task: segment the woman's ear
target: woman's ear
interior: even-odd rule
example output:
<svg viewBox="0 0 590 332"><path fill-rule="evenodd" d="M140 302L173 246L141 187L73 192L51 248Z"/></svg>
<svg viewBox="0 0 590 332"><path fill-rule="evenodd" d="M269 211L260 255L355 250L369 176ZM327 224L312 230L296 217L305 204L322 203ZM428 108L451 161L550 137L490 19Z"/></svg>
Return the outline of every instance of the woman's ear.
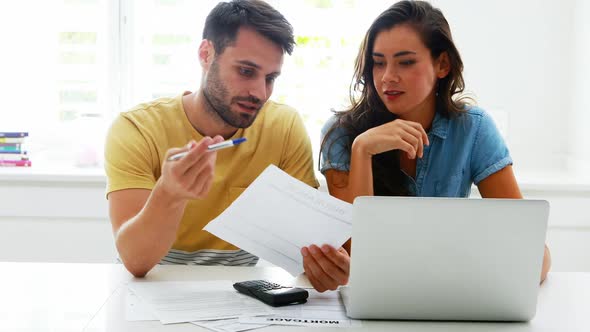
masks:
<svg viewBox="0 0 590 332"><path fill-rule="evenodd" d="M208 71L210 66L214 59L215 55L215 50L213 45L209 40L205 39L200 44L198 53L199 55L199 61L203 69L203 71Z"/></svg>
<svg viewBox="0 0 590 332"><path fill-rule="evenodd" d="M449 73L451 68L450 61L449 57L447 52L442 52L444 53L441 53L436 61L435 68L436 74L439 79L445 78Z"/></svg>

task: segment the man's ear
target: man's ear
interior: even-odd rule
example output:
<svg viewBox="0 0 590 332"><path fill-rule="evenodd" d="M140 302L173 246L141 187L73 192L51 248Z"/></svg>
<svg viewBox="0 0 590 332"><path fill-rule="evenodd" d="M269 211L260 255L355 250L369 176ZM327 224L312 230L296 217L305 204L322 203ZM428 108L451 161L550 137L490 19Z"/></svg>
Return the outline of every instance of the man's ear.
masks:
<svg viewBox="0 0 590 332"><path fill-rule="evenodd" d="M451 67L450 60L447 52L442 52L444 53L441 53L436 61L436 74L439 79L441 79L445 77L449 74Z"/></svg>
<svg viewBox="0 0 590 332"><path fill-rule="evenodd" d="M215 50L213 45L209 40L205 39L203 39L199 47L199 61L204 71L208 71L210 66L213 61L215 57Z"/></svg>

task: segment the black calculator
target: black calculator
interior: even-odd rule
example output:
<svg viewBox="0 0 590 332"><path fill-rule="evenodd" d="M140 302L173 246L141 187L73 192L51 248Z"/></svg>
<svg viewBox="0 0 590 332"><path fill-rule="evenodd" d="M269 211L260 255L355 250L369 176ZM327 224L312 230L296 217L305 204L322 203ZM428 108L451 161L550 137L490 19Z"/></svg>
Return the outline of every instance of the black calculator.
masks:
<svg viewBox="0 0 590 332"><path fill-rule="evenodd" d="M281 286L281 285L264 280L252 280L235 283L232 286L238 291L242 293L256 298L265 303L275 307L280 306L305 303L309 295L305 289L293 287Z"/></svg>

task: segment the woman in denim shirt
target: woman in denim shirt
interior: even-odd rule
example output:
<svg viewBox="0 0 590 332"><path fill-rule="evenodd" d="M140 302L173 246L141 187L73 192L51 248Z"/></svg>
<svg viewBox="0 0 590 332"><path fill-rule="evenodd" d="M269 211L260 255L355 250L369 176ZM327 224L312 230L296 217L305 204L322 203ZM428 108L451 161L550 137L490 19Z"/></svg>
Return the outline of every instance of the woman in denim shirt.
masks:
<svg viewBox="0 0 590 332"><path fill-rule="evenodd" d="M380 195L385 196L468 197L473 183L477 185L483 198L522 198L512 167L512 160L505 143L489 115L480 108L469 105L468 99L460 95L464 89L462 60L453 42L449 26L441 11L422 1L401 1L390 7L375 20L367 32L356 61L352 95L357 95L349 109L335 114L325 125L322 131L321 172L325 175L330 194L350 203L358 196ZM303 247L302 251L305 271L312 285L319 291L332 290L348 282L350 259L350 239L343 248L335 249L327 245ZM550 267L550 255L546 246L541 277L543 282Z"/></svg>

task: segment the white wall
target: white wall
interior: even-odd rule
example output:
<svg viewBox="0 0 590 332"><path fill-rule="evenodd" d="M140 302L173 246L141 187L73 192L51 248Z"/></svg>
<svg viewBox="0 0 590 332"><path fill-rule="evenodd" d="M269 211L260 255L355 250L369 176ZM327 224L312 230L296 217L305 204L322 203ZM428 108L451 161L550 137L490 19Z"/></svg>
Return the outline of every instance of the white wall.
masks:
<svg viewBox="0 0 590 332"><path fill-rule="evenodd" d="M590 122L590 21L590 2L586 0L576 0L576 13L574 22L575 26L574 37L576 42L574 51L575 61L575 75L573 79L574 83L573 113L571 119L571 123L579 123L579 126L572 126L573 130L567 145L573 157L568 166L574 172L587 175L590 168L590 135L588 132L588 125Z"/></svg>
<svg viewBox="0 0 590 332"><path fill-rule="evenodd" d="M68 181L43 180L39 177L32 181L22 178L8 177L0 172L0 261L88 262L115 262L116 253L107 212L107 203L104 197L104 180L102 176L91 177L86 180ZM553 271L590 271L590 213L586 212L590 202L590 185L533 185L521 184L525 197L550 200L551 208L547 241L553 256Z"/></svg>
<svg viewBox="0 0 590 332"><path fill-rule="evenodd" d="M584 1L567 0L558 2L551 0L514 0L477 1L433 0L433 4L442 9L450 24L455 41L464 61L467 90L473 92L479 105L493 114L496 120L504 129L516 167L525 171L561 171L565 169L570 138L568 133L577 123L569 121L572 115L573 77L577 69L573 64L575 43L583 41L574 39L574 14Z"/></svg>
<svg viewBox="0 0 590 332"><path fill-rule="evenodd" d="M84 182L75 177L59 177L55 175L36 176L29 174L18 176L13 173L0 172L0 261L84 262L115 262L116 253L107 212L107 204L104 194L105 183L103 176L87 177Z"/></svg>

